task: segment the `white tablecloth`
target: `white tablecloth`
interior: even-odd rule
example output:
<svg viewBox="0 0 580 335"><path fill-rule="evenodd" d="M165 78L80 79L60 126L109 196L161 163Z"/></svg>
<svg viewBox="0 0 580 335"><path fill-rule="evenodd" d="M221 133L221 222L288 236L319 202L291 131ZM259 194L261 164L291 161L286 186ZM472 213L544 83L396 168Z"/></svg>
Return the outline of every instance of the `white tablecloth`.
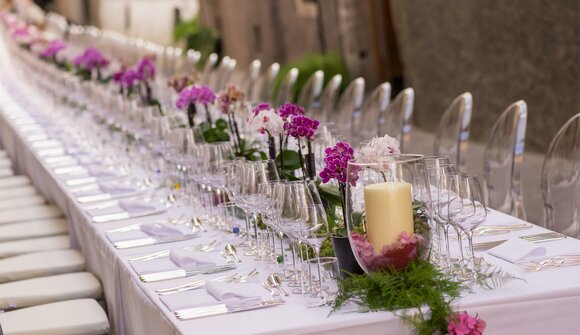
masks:
<svg viewBox="0 0 580 335"><path fill-rule="evenodd" d="M69 219L71 238L75 246L80 247L85 255L88 270L96 274L101 281L104 289L108 312L115 334L365 334L409 334L410 330L392 313L380 312L363 314L342 312L329 315L330 308L306 308L300 296L292 296L287 299L287 304L274 308L187 321L178 321L162 303L154 290L189 282L192 278L153 283L142 283L127 261L128 255L139 255L166 249L170 245L161 245L122 250L115 249L105 236L106 230L142 222L151 222L169 217L177 218L181 213L195 214L194 208L176 208L169 213L141 219L134 219L101 224L93 224L65 185L48 167L34 151L23 135L19 134L14 124L2 113L10 113L16 110L5 107L11 98L6 87L12 86L10 80L15 80L5 75L0 80L0 140L2 146L13 160L15 169L19 172L28 175L41 194L65 211ZM468 294L456 303L458 307L487 320L487 334L580 334L580 266L554 269L533 273L525 272L512 264L488 255L487 260L520 277L525 278L526 282L517 281L494 291L477 290L476 294ZM531 229L493 237L477 238L476 242L544 232L543 228L535 227ZM580 241L569 238L544 244L580 250ZM263 276L272 271L248 258L244 258L239 272L256 266ZM196 240L172 243L170 247L190 245L213 240L216 233L210 232ZM489 219L490 223L517 221L517 219L494 211ZM0 68L7 68L1 62Z"/></svg>

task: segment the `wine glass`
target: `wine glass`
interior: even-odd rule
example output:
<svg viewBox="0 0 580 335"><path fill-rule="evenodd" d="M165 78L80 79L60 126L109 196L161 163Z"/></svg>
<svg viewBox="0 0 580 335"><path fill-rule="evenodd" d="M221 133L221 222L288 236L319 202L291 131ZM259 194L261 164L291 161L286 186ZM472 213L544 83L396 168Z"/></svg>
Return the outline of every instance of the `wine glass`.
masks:
<svg viewBox="0 0 580 335"><path fill-rule="evenodd" d="M468 239L469 244L470 256L473 268L473 280L477 279L477 270L475 262L475 257L473 249L473 234L476 228L486 220L487 216L487 210L481 185L477 176L465 174L452 174L447 177L448 202L442 214L452 225L464 232Z"/></svg>

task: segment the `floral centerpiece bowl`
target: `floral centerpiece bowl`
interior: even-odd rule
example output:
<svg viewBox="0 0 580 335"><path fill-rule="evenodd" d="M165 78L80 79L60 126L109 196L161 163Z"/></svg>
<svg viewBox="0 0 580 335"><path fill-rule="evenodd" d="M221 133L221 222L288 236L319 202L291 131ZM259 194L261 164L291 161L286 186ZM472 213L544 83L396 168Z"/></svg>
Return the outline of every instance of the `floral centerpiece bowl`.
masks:
<svg viewBox="0 0 580 335"><path fill-rule="evenodd" d="M431 217L429 184L423 156L419 155L399 155L395 156L362 156L348 163L346 189L345 214L349 240L356 259L365 272L401 270L411 261L428 255L430 239L429 218Z"/></svg>

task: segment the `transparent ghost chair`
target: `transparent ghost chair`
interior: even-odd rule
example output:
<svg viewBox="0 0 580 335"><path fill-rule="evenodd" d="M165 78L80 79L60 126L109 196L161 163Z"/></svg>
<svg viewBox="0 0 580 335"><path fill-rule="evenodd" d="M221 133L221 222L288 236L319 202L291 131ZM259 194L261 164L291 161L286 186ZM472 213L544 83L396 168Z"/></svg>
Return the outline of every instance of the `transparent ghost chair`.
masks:
<svg viewBox="0 0 580 335"><path fill-rule="evenodd" d="M320 109L320 98L322 90L324 83L324 73L321 69L312 74L303 87L299 95L297 100L297 104L305 108L305 115L310 115L314 113L316 109Z"/></svg>
<svg viewBox="0 0 580 335"><path fill-rule="evenodd" d="M365 81L361 76L351 82L340 97L336 111L334 115L330 115L330 122L332 122L338 131L338 137L344 140L350 140L353 121L355 115L360 112L363 103L365 86Z"/></svg>
<svg viewBox="0 0 580 335"><path fill-rule="evenodd" d="M468 143L473 102L472 101L472 96L468 91L455 98L444 113L439 124L435 139L434 150L434 155L446 155L450 157L453 164L461 171L465 170L466 164L464 154L466 152Z"/></svg>
<svg viewBox="0 0 580 335"><path fill-rule="evenodd" d="M378 136L380 137L388 134L388 135L397 139L400 143L400 149L403 153L405 148L408 143L409 143L414 101L414 90L411 88L407 88L399 93L390 103L387 107L384 112L379 115L378 128Z"/></svg>
<svg viewBox="0 0 580 335"><path fill-rule="evenodd" d="M236 66L237 62L235 59L228 57L224 57L221 64L217 74L216 83L214 88L216 92L226 87L226 85L230 82L231 78Z"/></svg>
<svg viewBox="0 0 580 335"><path fill-rule="evenodd" d="M387 110L390 101L391 91L391 86L387 81L376 88L364 103L360 112L353 115L352 135L355 146L362 141L368 140L378 135L378 124L379 116Z"/></svg>
<svg viewBox="0 0 580 335"><path fill-rule="evenodd" d="M340 89L342 81L342 75L338 74L332 77L328 82L325 87L320 96L320 109L311 111L308 115L318 120L323 123L327 123L331 114L332 116L340 93Z"/></svg>
<svg viewBox="0 0 580 335"><path fill-rule="evenodd" d="M502 211L525 220L526 216L522 188L522 165L524 157L524 144L527 121L527 104L521 100L510 105L501 115L494 125L484 153L484 170L486 198L489 207Z"/></svg>
<svg viewBox="0 0 580 335"><path fill-rule="evenodd" d="M580 112L566 122L553 139L550 145L543 164L541 184L544 203L544 224L546 228L560 232L572 237L580 238Z"/></svg>
<svg viewBox="0 0 580 335"><path fill-rule="evenodd" d="M296 82L298 78L299 72L297 68L291 68L285 76L280 85L279 89L277 93L275 106L280 106L285 103L294 101L294 89Z"/></svg>
<svg viewBox="0 0 580 335"><path fill-rule="evenodd" d="M254 93L254 87L260 75L261 67L262 63L259 59L255 59L255 60L251 62L244 83L243 81L242 89L246 94L247 97L252 97Z"/></svg>
<svg viewBox="0 0 580 335"><path fill-rule="evenodd" d="M214 68L217 63L218 59L218 55L214 53L213 53L208 56L208 57L205 62L202 73L201 74L200 81L204 84L208 84L209 82L210 77L213 72L215 72Z"/></svg>
<svg viewBox="0 0 580 335"><path fill-rule="evenodd" d="M189 74L194 71L201 58L201 53L198 51L191 49L189 49L186 54L186 57L182 69L185 74Z"/></svg>
<svg viewBox="0 0 580 335"><path fill-rule="evenodd" d="M268 69L254 84L252 90L252 95L248 97L250 97L250 101L254 103L265 102L271 102L273 94L273 83L278 74L280 70L280 66L279 63L272 63Z"/></svg>

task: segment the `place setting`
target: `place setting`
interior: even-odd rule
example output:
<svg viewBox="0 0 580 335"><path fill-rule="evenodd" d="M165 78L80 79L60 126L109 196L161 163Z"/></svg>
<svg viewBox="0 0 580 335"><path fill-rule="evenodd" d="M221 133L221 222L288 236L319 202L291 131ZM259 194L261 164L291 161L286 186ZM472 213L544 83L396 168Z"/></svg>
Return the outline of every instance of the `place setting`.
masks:
<svg viewBox="0 0 580 335"><path fill-rule="evenodd" d="M91 218L93 223L103 223L122 220L151 216L165 213L173 204L162 198L135 197L131 198L122 199L85 207L85 211Z"/></svg>

